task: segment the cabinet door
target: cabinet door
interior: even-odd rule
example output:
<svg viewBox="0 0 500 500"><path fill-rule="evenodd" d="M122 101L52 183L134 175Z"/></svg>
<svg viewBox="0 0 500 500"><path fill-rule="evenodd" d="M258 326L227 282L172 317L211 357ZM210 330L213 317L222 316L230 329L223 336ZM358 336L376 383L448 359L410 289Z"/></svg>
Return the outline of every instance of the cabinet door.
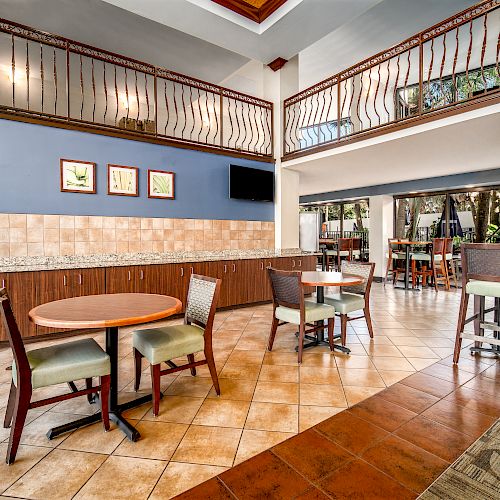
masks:
<svg viewBox="0 0 500 500"><path fill-rule="evenodd" d="M251 271L252 267L250 263L252 261L244 260L228 261L229 294L230 298L230 305L239 305L248 303L250 299L250 291Z"/></svg>
<svg viewBox="0 0 500 500"><path fill-rule="evenodd" d="M28 312L37 305L36 300L36 294L34 276L35 273L29 272L20 272L18 273L0 273L0 282L1 286L6 288L10 298L13 312L20 331L23 337L30 337L36 335L36 327L29 319ZM0 321L0 340L8 340L3 325L3 321Z"/></svg>
<svg viewBox="0 0 500 500"><path fill-rule="evenodd" d="M83 269L72 271L71 278L73 296L79 296L103 294L105 293L105 268L94 268L92 269Z"/></svg>
<svg viewBox="0 0 500 500"><path fill-rule="evenodd" d="M259 259L246 261L249 275L248 280L248 301L249 303L266 301L267 283L267 274L266 261Z"/></svg>
<svg viewBox="0 0 500 500"><path fill-rule="evenodd" d="M231 269L231 264L227 261L215 261L207 263L208 268L207 270L208 276L219 278L221 281L221 287L219 295L219 299L217 305L218 308L227 307L231 305L230 298L230 285L229 274L228 274Z"/></svg>
<svg viewBox="0 0 500 500"><path fill-rule="evenodd" d="M144 293L163 294L164 284L163 265L146 265L144 266L137 266L133 268L131 273L134 284L134 291L137 293Z"/></svg>
<svg viewBox="0 0 500 500"><path fill-rule="evenodd" d="M106 268L106 293L133 293L136 291L135 266L130 266L128 267L114 267Z"/></svg>

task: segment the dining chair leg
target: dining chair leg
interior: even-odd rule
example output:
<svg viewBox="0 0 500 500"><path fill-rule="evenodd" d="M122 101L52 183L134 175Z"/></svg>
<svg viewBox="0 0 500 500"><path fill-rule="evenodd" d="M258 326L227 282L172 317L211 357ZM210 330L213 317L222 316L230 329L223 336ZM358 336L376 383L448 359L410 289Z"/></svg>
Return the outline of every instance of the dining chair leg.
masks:
<svg viewBox="0 0 500 500"><path fill-rule="evenodd" d="M462 340L461 334L464 328L469 298L469 294L465 293L465 287L462 291L462 294L459 312L455 344L453 361L455 364L458 363L461 350Z"/></svg>
<svg viewBox="0 0 500 500"><path fill-rule="evenodd" d="M448 292L450 289L450 282L447 264L444 258L441 262L441 271L444 276L445 280L445 288Z"/></svg>
<svg viewBox="0 0 500 500"><path fill-rule="evenodd" d="M195 361L195 359L194 354L188 354L187 357L189 363L194 363ZM190 370L192 376L196 376L196 367L191 367Z"/></svg>
<svg viewBox="0 0 500 500"><path fill-rule="evenodd" d="M86 378L85 381L86 389L90 389L92 386L93 379L91 378ZM89 404L93 404L95 400L94 398L94 394L90 393L88 394L87 395L87 399L89 403Z"/></svg>
<svg viewBox="0 0 500 500"><path fill-rule="evenodd" d="M434 261L433 266L433 280L435 291L438 292L438 277L437 273L438 271L438 267Z"/></svg>
<svg viewBox="0 0 500 500"><path fill-rule="evenodd" d="M416 286L416 262L413 258L411 264L412 282L412 287L415 288Z"/></svg>
<svg viewBox="0 0 500 500"><path fill-rule="evenodd" d="M346 342L347 324L347 320L348 318L346 314L342 314L340 315L341 321L341 342L342 346L345 346Z"/></svg>
<svg viewBox="0 0 500 500"><path fill-rule="evenodd" d="M365 318L366 323L368 328L370 338L372 338L375 336L374 335L371 318L370 310L368 305L366 306L365 306L363 310Z"/></svg>
<svg viewBox="0 0 500 500"><path fill-rule="evenodd" d="M16 396L16 387L13 381L11 384L8 401L4 419L4 425L3 423L4 428L9 428L11 424L14 411Z"/></svg>
<svg viewBox="0 0 500 500"><path fill-rule="evenodd" d="M485 300L485 296L474 295L474 312L475 318L473 322L474 326L474 334L478 336L484 336L484 329L480 325L484 320ZM478 348L482 347L482 342L476 341L474 345Z"/></svg>
<svg viewBox="0 0 500 500"><path fill-rule="evenodd" d="M334 317L328 319L328 337L330 350L333 352L334 350L334 329L335 319Z"/></svg>
<svg viewBox="0 0 500 500"><path fill-rule="evenodd" d="M107 375L100 377L100 383L101 389L100 393L101 411L102 420L104 429L106 432L110 430L109 413L109 403L110 381L110 375Z"/></svg>
<svg viewBox="0 0 500 500"><path fill-rule="evenodd" d="M134 353L134 361L135 373L134 390L137 392L139 389L141 379L142 369L142 360L143 356L141 352L135 348L133 349Z"/></svg>
<svg viewBox="0 0 500 500"><path fill-rule="evenodd" d="M153 406L153 415L157 417L159 413L160 395L160 378L161 364L157 364L155 365L151 365L152 392Z"/></svg>
<svg viewBox="0 0 500 500"><path fill-rule="evenodd" d="M205 350L205 356L215 390L217 395L220 396L220 389L217 371L211 346L208 346Z"/></svg>
<svg viewBox="0 0 500 500"><path fill-rule="evenodd" d="M275 316L272 323L271 330L268 342L268 351L272 351L274 341L279 321Z"/></svg>
<svg viewBox="0 0 500 500"><path fill-rule="evenodd" d="M10 465L10 464L14 463L16 457L23 428L25 423L28 410L30 405L31 395L31 390L20 390L23 388L19 388L16 390L16 394L13 417L10 435L6 458L6 463Z"/></svg>
<svg viewBox="0 0 500 500"><path fill-rule="evenodd" d="M302 363L303 345L305 334L305 325L303 322L299 327L298 348L298 363L300 364Z"/></svg>
<svg viewBox="0 0 500 500"><path fill-rule="evenodd" d="M453 279L455 288L458 288L457 279L455 269L455 264L453 260L450 260L448 266L451 273L451 275Z"/></svg>

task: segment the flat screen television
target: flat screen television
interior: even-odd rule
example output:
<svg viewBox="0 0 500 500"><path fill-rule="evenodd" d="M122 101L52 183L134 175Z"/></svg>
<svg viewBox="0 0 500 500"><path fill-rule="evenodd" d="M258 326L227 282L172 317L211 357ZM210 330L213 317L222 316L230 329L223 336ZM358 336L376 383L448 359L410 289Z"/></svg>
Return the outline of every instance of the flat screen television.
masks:
<svg viewBox="0 0 500 500"><path fill-rule="evenodd" d="M242 199L246 200L274 202L274 172L265 170L235 165L230 165L229 172L229 195L231 199Z"/></svg>

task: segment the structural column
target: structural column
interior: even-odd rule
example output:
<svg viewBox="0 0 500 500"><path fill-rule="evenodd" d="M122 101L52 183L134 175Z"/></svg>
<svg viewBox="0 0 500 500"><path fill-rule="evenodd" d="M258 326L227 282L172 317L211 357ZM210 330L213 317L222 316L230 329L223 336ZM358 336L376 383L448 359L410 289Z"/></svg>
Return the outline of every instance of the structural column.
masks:
<svg viewBox="0 0 500 500"><path fill-rule="evenodd" d="M388 239L393 237L393 197L386 195L380 195L369 197L370 220L369 241L369 254L370 262L375 262L375 277L380 278L384 277L387 263L388 243Z"/></svg>

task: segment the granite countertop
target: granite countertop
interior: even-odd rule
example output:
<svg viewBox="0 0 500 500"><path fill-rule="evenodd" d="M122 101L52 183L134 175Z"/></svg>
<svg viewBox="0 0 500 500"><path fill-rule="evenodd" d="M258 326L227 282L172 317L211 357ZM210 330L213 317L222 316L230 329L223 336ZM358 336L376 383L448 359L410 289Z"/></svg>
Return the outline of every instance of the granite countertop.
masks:
<svg viewBox="0 0 500 500"><path fill-rule="evenodd" d="M35 257L22 257L0 258L0 271L5 273L12 272L37 271L107 267L177 263L184 263L227 260L235 260L284 257L295 257L315 255L322 255L318 253L306 252L299 249L287 249L285 250L250 250L240 251L236 250L192 252L146 253L100 254L81 256Z"/></svg>

